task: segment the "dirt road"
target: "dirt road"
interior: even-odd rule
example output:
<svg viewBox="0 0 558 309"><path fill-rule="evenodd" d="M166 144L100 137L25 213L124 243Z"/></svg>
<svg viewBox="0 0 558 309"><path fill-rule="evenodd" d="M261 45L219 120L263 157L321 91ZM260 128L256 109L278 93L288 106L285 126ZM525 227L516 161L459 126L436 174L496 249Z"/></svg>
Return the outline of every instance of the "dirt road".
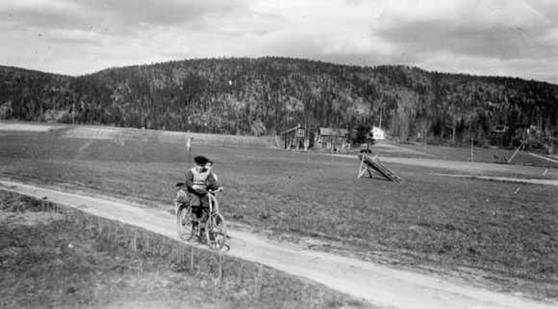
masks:
<svg viewBox="0 0 558 309"><path fill-rule="evenodd" d="M365 300L373 305L390 308L558 308L558 303L542 303L516 296L499 293L468 286L461 282L392 268L349 258L341 257L326 253L307 250L290 245L275 243L261 236L239 231L230 231L230 242L231 250L226 254L247 260L264 264L283 271L319 282L331 288ZM151 209L120 200L109 198L89 196L83 194L63 192L53 188L14 182L5 179L0 181L0 189L11 191L40 198L44 197L53 202L78 208L89 213L145 228L177 240L174 217L165 211Z"/></svg>

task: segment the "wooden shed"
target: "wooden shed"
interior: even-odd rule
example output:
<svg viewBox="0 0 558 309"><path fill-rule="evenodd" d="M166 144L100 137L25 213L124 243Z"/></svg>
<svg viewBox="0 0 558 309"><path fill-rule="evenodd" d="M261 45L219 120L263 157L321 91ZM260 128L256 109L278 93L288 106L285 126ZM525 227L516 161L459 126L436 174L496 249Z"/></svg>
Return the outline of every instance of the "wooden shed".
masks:
<svg viewBox="0 0 558 309"><path fill-rule="evenodd" d="M348 136L349 132L347 129L331 128L319 128L318 133L317 131L316 138L315 147L319 148L328 149L339 150L344 148L348 143Z"/></svg>
<svg viewBox="0 0 558 309"><path fill-rule="evenodd" d="M283 140L285 149L292 149L290 148L299 149L304 148L305 129L299 124L296 126L281 132L281 136Z"/></svg>

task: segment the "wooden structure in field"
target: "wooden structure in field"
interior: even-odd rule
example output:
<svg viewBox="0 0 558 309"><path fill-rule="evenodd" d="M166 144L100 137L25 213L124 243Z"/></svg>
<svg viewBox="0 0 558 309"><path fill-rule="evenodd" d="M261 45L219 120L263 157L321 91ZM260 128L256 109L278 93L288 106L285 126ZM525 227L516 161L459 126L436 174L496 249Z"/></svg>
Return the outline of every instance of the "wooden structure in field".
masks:
<svg viewBox="0 0 558 309"><path fill-rule="evenodd" d="M349 132L347 129L331 128L325 128L321 127L316 135L315 147L319 148L335 150L341 150L347 142Z"/></svg>
<svg viewBox="0 0 558 309"><path fill-rule="evenodd" d="M293 148L295 149L299 149L304 147L304 141L306 133L305 129L299 124L298 125L294 127L281 132L281 135L283 139L284 143L284 147L285 149L289 149Z"/></svg>
<svg viewBox="0 0 558 309"><path fill-rule="evenodd" d="M361 178L367 171L370 178L373 178L373 172L385 178L390 181L396 182L400 184L401 178L395 174L381 163L377 156L371 157L365 154L361 154L358 156L360 160L360 165L357 179L358 178Z"/></svg>

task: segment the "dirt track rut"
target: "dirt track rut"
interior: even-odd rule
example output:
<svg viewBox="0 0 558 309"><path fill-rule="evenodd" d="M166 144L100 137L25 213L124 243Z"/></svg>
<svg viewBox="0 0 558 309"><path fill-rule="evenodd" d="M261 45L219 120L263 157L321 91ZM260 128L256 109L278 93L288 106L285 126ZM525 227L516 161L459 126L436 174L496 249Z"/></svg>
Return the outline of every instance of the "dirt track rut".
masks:
<svg viewBox="0 0 558 309"><path fill-rule="evenodd" d="M367 262L326 253L307 250L284 244L275 243L261 236L239 231L230 231L230 242L231 249L227 254L250 261L261 263L277 269L321 283L331 288L364 300L376 306L391 308L557 308L558 304L542 303L516 296L498 293L468 286L460 282L392 268ZM90 196L79 193L68 193L52 188L27 184L0 179L0 189L11 191L40 198L46 197L53 202L79 208L89 213L145 228L174 239L178 239L175 230L175 220L170 214L160 210L149 209L120 200Z"/></svg>

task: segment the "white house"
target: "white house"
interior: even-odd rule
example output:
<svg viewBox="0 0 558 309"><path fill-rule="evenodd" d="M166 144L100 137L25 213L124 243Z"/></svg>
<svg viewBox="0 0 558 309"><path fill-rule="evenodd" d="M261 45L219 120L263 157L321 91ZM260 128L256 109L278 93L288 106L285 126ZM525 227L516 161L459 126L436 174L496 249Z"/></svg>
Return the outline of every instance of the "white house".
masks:
<svg viewBox="0 0 558 309"><path fill-rule="evenodd" d="M384 140L385 138L385 131L379 127L373 126L373 127L371 131L372 137L376 140Z"/></svg>

